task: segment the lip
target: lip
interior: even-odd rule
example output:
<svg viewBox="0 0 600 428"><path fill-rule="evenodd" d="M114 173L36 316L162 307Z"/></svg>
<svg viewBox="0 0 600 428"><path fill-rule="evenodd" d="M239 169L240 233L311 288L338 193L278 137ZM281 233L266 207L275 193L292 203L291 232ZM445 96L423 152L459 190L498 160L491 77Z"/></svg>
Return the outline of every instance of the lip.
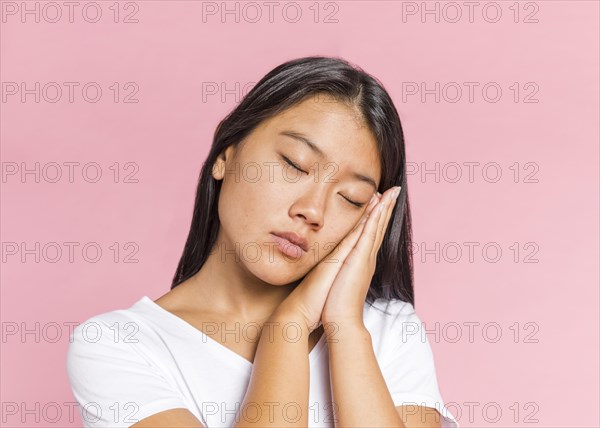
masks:
<svg viewBox="0 0 600 428"><path fill-rule="evenodd" d="M271 232L271 235L279 250L290 258L299 259L307 252L308 246L306 239L292 232Z"/></svg>
<svg viewBox="0 0 600 428"><path fill-rule="evenodd" d="M281 232L273 231L272 234L284 239L297 246L301 248L305 253L308 249L308 244L307 239L299 235L294 232Z"/></svg>

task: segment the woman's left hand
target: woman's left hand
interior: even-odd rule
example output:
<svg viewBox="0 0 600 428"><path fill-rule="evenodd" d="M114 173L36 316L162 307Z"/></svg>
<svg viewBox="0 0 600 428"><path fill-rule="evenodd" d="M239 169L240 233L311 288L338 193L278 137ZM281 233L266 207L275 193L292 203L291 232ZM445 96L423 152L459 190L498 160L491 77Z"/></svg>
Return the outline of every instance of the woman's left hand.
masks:
<svg viewBox="0 0 600 428"><path fill-rule="evenodd" d="M370 213L366 220L362 225L363 229L357 238L354 246L345 259L343 264L330 288L321 317L323 324L330 323L352 322L363 326L363 308L369 287L376 268L376 258L384 236L397 196L395 190L400 191L400 187L392 187L385 192Z"/></svg>

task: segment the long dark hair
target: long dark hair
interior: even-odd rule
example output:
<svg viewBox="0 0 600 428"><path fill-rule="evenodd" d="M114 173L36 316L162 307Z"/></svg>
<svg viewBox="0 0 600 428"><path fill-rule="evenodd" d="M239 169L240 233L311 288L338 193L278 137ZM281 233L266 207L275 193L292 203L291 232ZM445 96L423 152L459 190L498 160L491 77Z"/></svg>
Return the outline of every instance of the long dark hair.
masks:
<svg viewBox="0 0 600 428"><path fill-rule="evenodd" d="M312 56L288 61L276 67L263 77L233 110L218 125L214 135L211 149L202 167L197 187L193 216L185 247L171 285L172 289L198 272L206 261L216 240L220 225L217 209L222 180L214 180L211 172L217 157L231 145L237 145L261 122L313 95L326 94L357 107L376 139L381 159L381 178L378 191L382 193L392 186L400 185L402 189L393 211L377 257L376 268L366 299L369 304L379 297L386 300L397 299L414 304L411 220L406 175L406 162L403 132L397 111L390 97L381 83L358 67L336 57Z"/></svg>

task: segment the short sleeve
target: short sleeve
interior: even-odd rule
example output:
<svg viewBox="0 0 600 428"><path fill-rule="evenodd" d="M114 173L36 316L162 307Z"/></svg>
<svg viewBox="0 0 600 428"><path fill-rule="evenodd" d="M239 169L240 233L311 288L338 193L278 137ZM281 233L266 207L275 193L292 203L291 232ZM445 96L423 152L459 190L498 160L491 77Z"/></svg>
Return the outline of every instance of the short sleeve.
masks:
<svg viewBox="0 0 600 428"><path fill-rule="evenodd" d="M153 414L172 408L186 408L183 397L139 349L135 339L130 338L120 330L110 327L101 320L91 319L73 329L67 354L67 374L73 394L77 402L84 427L128 427Z"/></svg>
<svg viewBox="0 0 600 428"><path fill-rule="evenodd" d="M404 406L417 405L436 409L442 416L440 420L442 428L459 428L458 422L445 406L440 393L437 380L433 354L425 333L425 327L415 312L413 307L410 303L398 301L393 301L390 306L393 318L390 328L386 331L384 339L384 353L380 364L382 372L395 406Z"/></svg>

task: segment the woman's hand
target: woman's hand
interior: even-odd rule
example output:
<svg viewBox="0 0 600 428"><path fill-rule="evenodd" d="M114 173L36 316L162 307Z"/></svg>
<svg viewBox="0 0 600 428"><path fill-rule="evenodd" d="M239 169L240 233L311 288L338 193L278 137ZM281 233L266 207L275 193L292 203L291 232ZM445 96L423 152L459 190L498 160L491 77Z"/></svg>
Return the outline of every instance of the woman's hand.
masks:
<svg viewBox="0 0 600 428"><path fill-rule="evenodd" d="M279 306L276 312L280 314L287 313L299 314L305 321L310 333L321 324L323 310L331 287L346 259L356 244L365 226L369 224L367 220L375 205L385 196L372 195L373 196L364 214L354 227L343 239L330 254L329 254L309 271L302 281ZM383 194L388 195L388 191Z"/></svg>
<svg viewBox="0 0 600 428"><path fill-rule="evenodd" d="M363 326L363 308L371 281L375 271L377 255L380 247L399 192L401 187L394 187L386 191L369 216L356 243L347 255L331 287L322 312L322 323L344 323L348 322Z"/></svg>
<svg viewBox="0 0 600 428"><path fill-rule="evenodd" d="M354 227L333 250L308 272L303 279L278 307L274 315L283 315L284 318L290 315L298 315L305 321L310 333L319 327L321 320L321 314L331 286L346 257L354 245L364 225L368 215L376 203L380 198L378 194L374 194L366 210Z"/></svg>

